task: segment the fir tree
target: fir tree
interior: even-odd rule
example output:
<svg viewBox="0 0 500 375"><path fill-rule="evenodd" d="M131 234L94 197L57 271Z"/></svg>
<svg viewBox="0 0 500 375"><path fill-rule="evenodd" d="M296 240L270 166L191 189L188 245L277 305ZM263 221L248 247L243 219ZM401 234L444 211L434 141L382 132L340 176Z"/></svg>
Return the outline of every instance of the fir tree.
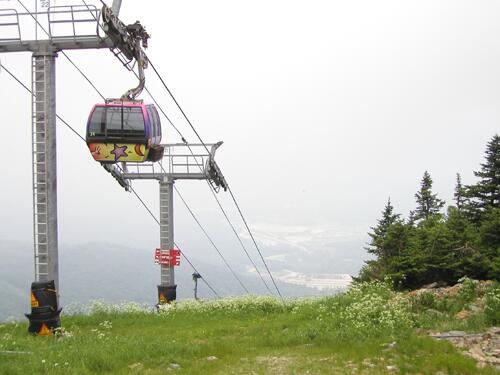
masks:
<svg viewBox="0 0 500 375"><path fill-rule="evenodd" d="M394 213L394 208L391 203L390 198L389 197L382 213L382 218L378 221L376 226L371 228L372 232L367 234L371 237L369 247L365 249L370 253L376 255L380 259L386 259L388 255L384 245L384 241L388 230L390 226L399 220L400 215Z"/></svg>
<svg viewBox="0 0 500 375"><path fill-rule="evenodd" d="M490 210L486 213L479 229L483 250L482 252L488 261L487 273L487 277L498 281L500 278L500 208L495 208Z"/></svg>
<svg viewBox="0 0 500 375"><path fill-rule="evenodd" d="M481 164L481 170L473 173L474 175L480 179L478 183L469 187L469 196L473 202L473 206L481 212L483 212L493 208L500 208L500 135L494 135L490 142L487 145L485 156L485 162Z"/></svg>
<svg viewBox="0 0 500 375"><path fill-rule="evenodd" d="M408 219L407 220L407 224L412 227L414 226L416 219L415 215L415 211L413 210L412 209L409 213Z"/></svg>
<svg viewBox="0 0 500 375"><path fill-rule="evenodd" d="M456 175L456 184L455 188L454 197L456 208L460 211L461 211L464 205L465 201L465 190L462 184L461 180L461 176L458 172Z"/></svg>
<svg viewBox="0 0 500 375"><path fill-rule="evenodd" d="M419 190L415 195L417 206L406 222L397 215L389 199L376 226L371 228L368 252L375 255L375 259L366 262L359 275L357 281L391 278L397 287L414 288L436 281L455 283L459 278L466 276L478 279L488 279L498 280L500 273L500 137L496 134L488 144L480 171L474 173L478 180L477 184L463 187L461 177L457 174L454 198L456 206L448 207L447 216L439 214L445 203L432 192L432 180L428 172L424 173Z"/></svg>
<svg viewBox="0 0 500 375"><path fill-rule="evenodd" d="M437 197L437 194L432 194L432 186L433 182L431 177L429 173L425 170L421 183L421 187L419 191L415 195L417 206L414 215L414 220L428 219L431 216L438 213L441 209L444 206L445 202Z"/></svg>

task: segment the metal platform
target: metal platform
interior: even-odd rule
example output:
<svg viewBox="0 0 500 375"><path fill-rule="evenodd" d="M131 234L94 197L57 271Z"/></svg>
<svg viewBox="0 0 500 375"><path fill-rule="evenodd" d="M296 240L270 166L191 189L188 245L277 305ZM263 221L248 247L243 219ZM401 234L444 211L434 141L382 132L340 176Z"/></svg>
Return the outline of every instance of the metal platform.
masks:
<svg viewBox="0 0 500 375"><path fill-rule="evenodd" d="M164 157L159 161L154 163L150 162L142 163L138 163L128 162L120 168L121 172L121 176L124 180L143 179L150 179L163 180L166 176L171 180L185 179L192 180L209 180L217 189L221 187L226 190L227 186L226 182L215 160L215 151L223 144L221 142L202 145L198 143L186 144L182 143L170 144L164 144Z"/></svg>
<svg viewBox="0 0 500 375"><path fill-rule="evenodd" d="M125 162L114 164L102 164L103 168L113 176L126 191L130 191L131 180L155 180L162 181L166 179L173 181L181 179L188 180L208 180L216 192L222 189L227 190L227 184L223 175L215 160L215 152L222 142L217 143L201 144L194 143L190 144L179 143L173 144L163 144L164 150L164 156L159 162L144 162L140 163L132 162Z"/></svg>
<svg viewBox="0 0 500 375"><path fill-rule="evenodd" d="M93 5L71 5L67 6L53 6L42 12L20 12L15 9L0 9L0 52L40 51L41 47L54 52L67 49L82 49L111 48L116 47L102 31L101 18L101 11Z"/></svg>
<svg viewBox="0 0 500 375"><path fill-rule="evenodd" d="M119 164L104 164L103 167L128 191L130 187L131 180L139 179L144 180L157 180L159 184L159 193L160 213L159 217L160 231L160 247L164 249L174 249L174 230L173 187L176 180L207 180L217 192L221 189L227 190L228 186L215 160L216 150L221 146L222 142L207 144L190 144L184 143L164 144L164 154L162 159L157 162L136 163L126 162ZM175 289L174 266L161 264L160 271L160 287L170 287Z"/></svg>

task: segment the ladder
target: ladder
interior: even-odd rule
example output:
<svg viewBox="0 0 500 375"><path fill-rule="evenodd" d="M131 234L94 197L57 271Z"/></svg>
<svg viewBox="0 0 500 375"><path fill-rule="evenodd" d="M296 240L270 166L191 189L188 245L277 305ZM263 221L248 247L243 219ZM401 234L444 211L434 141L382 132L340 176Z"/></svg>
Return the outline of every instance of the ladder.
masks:
<svg viewBox="0 0 500 375"><path fill-rule="evenodd" d="M49 201L48 190L47 141L48 120L46 115L47 87L47 79L49 78L46 70L49 65L45 59L51 58L47 56L32 56L32 63L32 165L33 199L34 253L35 277L35 282L49 281L49 254L48 207Z"/></svg>

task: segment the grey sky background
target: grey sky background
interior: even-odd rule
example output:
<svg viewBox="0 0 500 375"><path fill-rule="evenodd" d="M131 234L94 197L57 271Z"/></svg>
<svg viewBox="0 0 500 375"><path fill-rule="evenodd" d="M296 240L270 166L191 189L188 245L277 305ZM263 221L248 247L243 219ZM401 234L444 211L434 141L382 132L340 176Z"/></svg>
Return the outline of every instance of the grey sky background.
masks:
<svg viewBox="0 0 500 375"><path fill-rule="evenodd" d="M479 169L487 141L499 131L500 103L500 3L493 1L277 1L123 1L120 19L129 24L139 19L151 35L149 55L206 143L223 140L217 159L260 243L267 248L278 244L303 249L314 256L315 247L341 247L344 241L357 241L362 249L370 225L374 225L389 195L397 211L405 216L415 207L414 196L425 169L434 178L434 191L451 205L456 172L461 173L465 184L474 183L473 171ZM84 143L59 123L58 127L59 215L59 237L61 243L109 242L152 250L158 245L158 228L132 194L126 193L91 157ZM0 73L0 123L3 129L0 207L0 239L32 241L30 96L4 72ZM90 108L101 99L61 54L57 60L57 112L83 135ZM67 52L106 97L118 97L137 82L107 50L93 51ZM226 253L241 252L205 183L187 181L176 184L207 229ZM213 252L180 201L176 198L176 239L186 250L200 257ZM189 141L197 141L150 68L147 73L147 86ZM30 54L0 54L1 62L30 85ZM133 185L157 213L158 185L154 180ZM240 231L243 227L226 193L218 194ZM177 142L180 138L163 120L164 142ZM1 2L0 7L16 6L15 1ZM56 5L70 4L59 0Z"/></svg>

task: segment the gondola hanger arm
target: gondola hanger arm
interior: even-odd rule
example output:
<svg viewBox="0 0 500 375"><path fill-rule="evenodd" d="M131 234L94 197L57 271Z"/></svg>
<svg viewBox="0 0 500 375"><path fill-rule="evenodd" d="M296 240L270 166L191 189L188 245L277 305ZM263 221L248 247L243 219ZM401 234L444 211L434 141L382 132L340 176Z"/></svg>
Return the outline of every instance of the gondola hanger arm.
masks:
<svg viewBox="0 0 500 375"><path fill-rule="evenodd" d="M148 60L144 51L148 46L148 40L150 37L143 25L138 21L132 24L126 26L108 6L103 2L102 16L103 22L103 28L107 35L112 41L115 47L119 49L127 59L137 61L139 82L137 86L124 93L121 98L123 100L135 100L143 90L145 85L145 75L144 71L148 65ZM114 2L113 5L119 7L120 4Z"/></svg>

